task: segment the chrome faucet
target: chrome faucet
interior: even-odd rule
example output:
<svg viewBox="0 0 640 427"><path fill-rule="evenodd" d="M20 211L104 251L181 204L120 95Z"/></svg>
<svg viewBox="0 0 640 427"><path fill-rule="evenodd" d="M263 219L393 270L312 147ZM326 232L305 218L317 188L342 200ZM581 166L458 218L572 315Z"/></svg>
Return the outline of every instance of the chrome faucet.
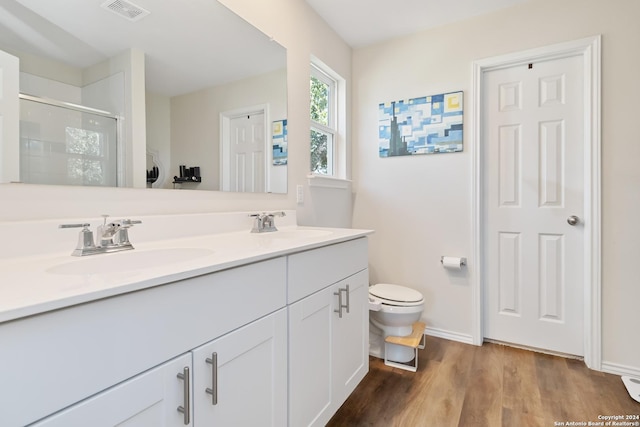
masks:
<svg viewBox="0 0 640 427"><path fill-rule="evenodd" d="M250 214L249 216L255 218L253 226L250 233L256 233L269 232L278 231L275 225L274 216L283 217L286 215L284 211L279 211L279 212Z"/></svg>
<svg viewBox="0 0 640 427"><path fill-rule="evenodd" d="M94 242L93 232L89 229L90 223L66 224L59 225L59 228L82 228L79 234L78 242L76 248L72 253L73 256L83 256L104 253L135 249L129 240L128 229L134 225L142 223L143 221L126 219L107 223L108 215L103 215L103 224L97 228L96 238Z"/></svg>

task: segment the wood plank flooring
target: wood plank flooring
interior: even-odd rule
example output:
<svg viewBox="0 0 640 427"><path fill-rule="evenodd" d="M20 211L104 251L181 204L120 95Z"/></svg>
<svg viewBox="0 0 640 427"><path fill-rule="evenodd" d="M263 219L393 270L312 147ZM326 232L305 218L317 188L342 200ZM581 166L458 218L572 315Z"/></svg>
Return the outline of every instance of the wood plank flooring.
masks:
<svg viewBox="0 0 640 427"><path fill-rule="evenodd" d="M395 427L500 426L560 426L575 422L593 423L600 422L599 415L640 415L640 404L630 398L619 376L589 370L582 361L564 358L488 343L480 347L428 336L425 349L419 352L419 367L416 373L386 366L382 360L371 357L369 373L330 421L327 426L340 427L365 426Z"/></svg>

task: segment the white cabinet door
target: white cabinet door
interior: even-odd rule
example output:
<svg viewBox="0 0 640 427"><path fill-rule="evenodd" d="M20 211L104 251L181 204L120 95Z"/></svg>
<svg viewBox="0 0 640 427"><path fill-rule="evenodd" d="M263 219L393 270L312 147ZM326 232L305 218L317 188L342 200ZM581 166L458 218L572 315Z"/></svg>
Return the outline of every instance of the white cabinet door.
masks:
<svg viewBox="0 0 640 427"><path fill-rule="evenodd" d="M333 317L338 315L333 312L334 306L332 288L326 288L293 304L289 308L289 399L290 425L298 427L314 425L322 426L332 417L332 387L331 382L332 362L332 352L331 335Z"/></svg>
<svg viewBox="0 0 640 427"><path fill-rule="evenodd" d="M367 304L368 286L368 271L364 270L291 305L289 309L290 357L290 401L289 406L291 426L321 426L325 425L368 371L368 308ZM347 284L349 295L347 299Z"/></svg>
<svg viewBox="0 0 640 427"><path fill-rule="evenodd" d="M187 381L191 381L191 354L185 354L81 402L49 417L33 425L39 427L114 427L166 427L192 425L191 420L190 402L186 405L188 413L179 412L178 407L184 409L190 395L190 383L185 384L185 379L177 376L187 374Z"/></svg>
<svg viewBox="0 0 640 427"><path fill-rule="evenodd" d="M333 286L332 294L342 290L343 305L347 305L349 310L342 308L342 317L334 318L332 330L333 389L335 411L343 403L368 372L369 365L368 348L369 335L368 330L368 270L364 270ZM349 292L348 305L346 300L347 285ZM337 305L335 297L333 303Z"/></svg>
<svg viewBox="0 0 640 427"><path fill-rule="evenodd" d="M195 426L270 426L279 427L287 425L287 319L286 308L276 312L193 350L194 378L194 414Z"/></svg>

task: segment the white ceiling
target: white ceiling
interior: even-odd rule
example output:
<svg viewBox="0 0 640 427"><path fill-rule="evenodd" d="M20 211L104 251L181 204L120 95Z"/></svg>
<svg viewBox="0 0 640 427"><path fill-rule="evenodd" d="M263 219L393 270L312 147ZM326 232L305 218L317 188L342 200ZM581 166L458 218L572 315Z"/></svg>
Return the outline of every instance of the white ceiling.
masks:
<svg viewBox="0 0 640 427"><path fill-rule="evenodd" d="M215 0L171 1L143 0L128 0L133 4L149 11L149 15L134 23L100 6L106 0L0 0L0 48L43 56L81 68L101 62L130 48L137 48L145 53L147 90L172 96L280 69L286 66L286 50Z"/></svg>
<svg viewBox="0 0 640 427"><path fill-rule="evenodd" d="M370 0L305 0L341 37L350 46L356 48L365 46L390 39L415 33L420 31L485 14L507 7L524 2L529 0Z"/></svg>

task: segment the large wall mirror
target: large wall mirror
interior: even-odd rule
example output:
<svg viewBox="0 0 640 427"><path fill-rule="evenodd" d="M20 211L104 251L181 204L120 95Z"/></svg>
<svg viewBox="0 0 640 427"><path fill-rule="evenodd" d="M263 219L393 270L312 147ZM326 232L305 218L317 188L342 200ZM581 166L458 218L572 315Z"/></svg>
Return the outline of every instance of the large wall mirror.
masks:
<svg viewBox="0 0 640 427"><path fill-rule="evenodd" d="M144 0L70 0L58 1L26 0L4 0L0 6L0 49L20 59L20 159L20 180L29 183L189 189L225 191L287 193L287 97L286 50L215 0L198 0L179 2Z"/></svg>

